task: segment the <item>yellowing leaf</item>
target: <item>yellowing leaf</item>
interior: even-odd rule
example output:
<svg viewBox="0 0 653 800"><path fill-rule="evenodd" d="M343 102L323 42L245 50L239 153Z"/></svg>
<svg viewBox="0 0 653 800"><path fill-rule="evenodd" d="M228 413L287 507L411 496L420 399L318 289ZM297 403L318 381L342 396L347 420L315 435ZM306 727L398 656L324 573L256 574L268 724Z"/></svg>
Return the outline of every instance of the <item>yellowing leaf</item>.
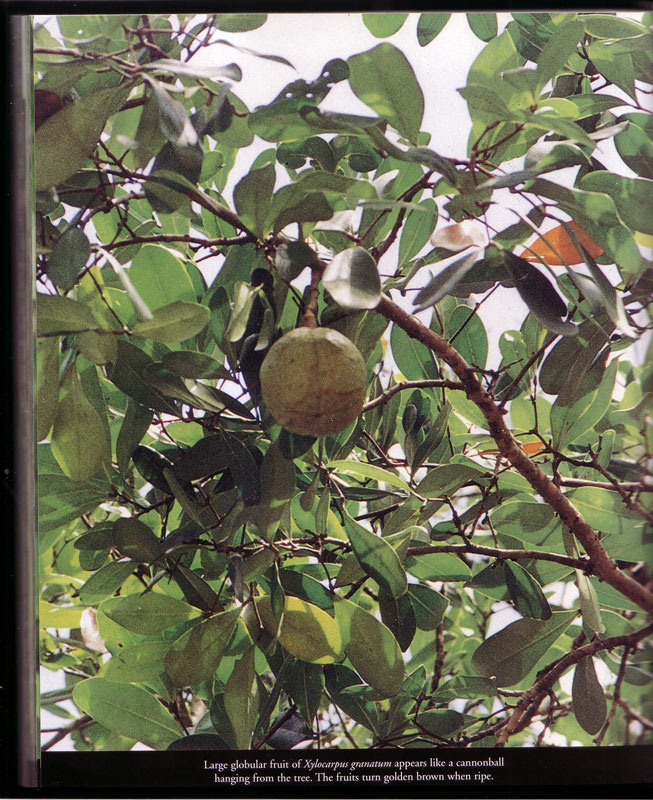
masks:
<svg viewBox="0 0 653 800"><path fill-rule="evenodd" d="M278 636L278 641L290 654L303 661L314 663L328 664L343 660L344 655L342 636L338 625L332 617L320 608L293 596L286 597L286 604L281 627L277 632L278 622L272 610L270 596L265 596L256 599L256 608L264 626L269 633Z"/></svg>
<svg viewBox="0 0 653 800"><path fill-rule="evenodd" d="M520 256L526 260L538 262L540 256L548 265L555 266L566 264L571 265L584 262L585 258L579 251L575 243L563 225L560 225L545 233L533 243L527 246ZM596 258L602 254L603 250L581 226L573 221L565 224L572 228L583 248L588 252L591 257Z"/></svg>

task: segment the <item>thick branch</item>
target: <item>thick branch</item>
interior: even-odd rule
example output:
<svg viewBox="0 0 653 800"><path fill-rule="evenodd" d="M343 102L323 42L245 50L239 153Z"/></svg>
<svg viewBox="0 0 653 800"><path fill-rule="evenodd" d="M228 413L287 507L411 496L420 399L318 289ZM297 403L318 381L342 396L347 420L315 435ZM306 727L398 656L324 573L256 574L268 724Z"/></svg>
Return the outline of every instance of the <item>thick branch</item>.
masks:
<svg viewBox="0 0 653 800"><path fill-rule="evenodd" d="M497 735L497 744L502 747L511 735L516 732L520 722L527 709L539 696L543 696L568 669L586 657L592 656L599 651L612 649L620 646L633 647L653 632L653 623L632 633L603 639L597 639L563 656L538 679L529 690L525 692L506 724Z"/></svg>
<svg viewBox="0 0 653 800"><path fill-rule="evenodd" d="M568 528L577 538L589 557L589 567L596 576L612 586L645 610L653 613L653 593L621 571L609 556L592 529L584 520L568 498L524 451L507 426L504 416L506 412L497 405L492 395L483 388L474 371L453 346L391 300L387 295L383 295L375 310L404 330L412 337L426 345L450 367L463 384L468 398L478 406L487 420L489 430L501 454L531 485L553 509Z"/></svg>

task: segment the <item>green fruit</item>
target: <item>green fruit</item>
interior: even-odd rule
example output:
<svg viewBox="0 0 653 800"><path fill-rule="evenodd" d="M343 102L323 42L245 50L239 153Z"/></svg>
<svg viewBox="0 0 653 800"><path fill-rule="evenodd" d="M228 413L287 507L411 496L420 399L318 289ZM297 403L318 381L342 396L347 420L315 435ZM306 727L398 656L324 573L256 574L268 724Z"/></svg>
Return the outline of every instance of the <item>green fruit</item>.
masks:
<svg viewBox="0 0 653 800"><path fill-rule="evenodd" d="M272 346L261 366L260 379L263 399L271 414L278 423L291 432L304 435L324 436L336 433L344 429L360 415L365 401L366 367L360 352L350 340L335 330L327 328L313 329L302 327L286 334Z"/></svg>

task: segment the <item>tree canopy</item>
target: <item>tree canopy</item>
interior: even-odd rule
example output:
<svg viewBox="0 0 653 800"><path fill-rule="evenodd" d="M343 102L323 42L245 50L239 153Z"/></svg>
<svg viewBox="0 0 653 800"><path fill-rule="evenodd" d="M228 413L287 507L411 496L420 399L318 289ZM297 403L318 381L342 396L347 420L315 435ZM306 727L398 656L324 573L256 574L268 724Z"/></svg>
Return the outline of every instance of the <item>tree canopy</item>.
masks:
<svg viewBox="0 0 653 800"><path fill-rule="evenodd" d="M151 748L284 749L316 738L322 747L530 746L544 744L626 744L650 741L653 590L648 568L653 514L651 407L653 360L645 356L650 328L653 161L651 157L652 14L512 13L506 25L491 13L468 13L469 27L484 44L459 91L470 113L466 152L454 158L438 151L438 130L423 130L425 90L393 36L413 25L415 50L437 47L451 14L363 14L363 23L378 42L343 60L334 48L319 74L300 76L260 107L247 108L237 89L257 76L204 55L217 41L251 57L246 32L266 25L266 14L58 16L58 28L37 24L34 33L38 497L41 663L65 679L41 700L79 750L128 750L138 742ZM324 437L285 429L271 416L260 382L261 364L280 337L301 327L334 329L352 342L364 362L365 404L352 423ZM307 377L327 399L351 388L330 363ZM518 330L485 313L490 297L526 304ZM369 110L363 115L329 102L335 85ZM256 52L255 57L292 66L285 56Z"/></svg>

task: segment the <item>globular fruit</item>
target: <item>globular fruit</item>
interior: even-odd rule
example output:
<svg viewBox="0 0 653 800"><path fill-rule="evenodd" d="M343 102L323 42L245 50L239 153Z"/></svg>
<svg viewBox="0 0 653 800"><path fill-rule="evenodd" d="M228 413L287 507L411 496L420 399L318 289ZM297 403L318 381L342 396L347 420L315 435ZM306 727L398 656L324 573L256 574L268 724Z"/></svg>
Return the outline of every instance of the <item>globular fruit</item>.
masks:
<svg viewBox="0 0 653 800"><path fill-rule="evenodd" d="M353 343L339 332L328 328L310 328L302 327L285 334L272 347L266 356L259 372L263 399L271 414L278 423L291 432L305 435L324 436L336 433L344 429L360 415L365 401L366 370L363 358Z"/></svg>

